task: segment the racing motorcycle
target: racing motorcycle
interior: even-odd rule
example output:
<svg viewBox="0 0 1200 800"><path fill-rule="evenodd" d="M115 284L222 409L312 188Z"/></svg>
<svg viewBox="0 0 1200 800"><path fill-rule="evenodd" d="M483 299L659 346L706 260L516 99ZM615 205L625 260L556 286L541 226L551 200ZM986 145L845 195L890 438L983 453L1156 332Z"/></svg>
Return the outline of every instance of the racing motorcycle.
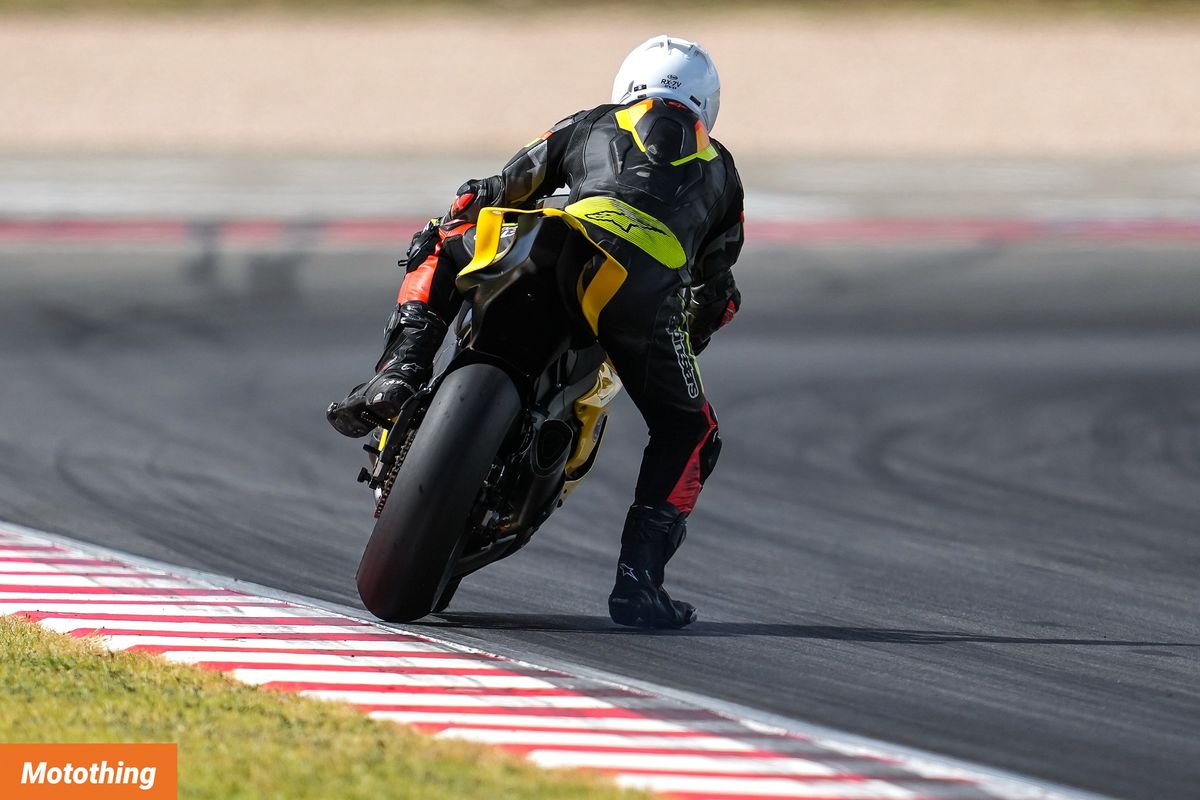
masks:
<svg viewBox="0 0 1200 800"><path fill-rule="evenodd" d="M610 286L615 262L589 239L584 225L564 209L548 207L529 211L484 208L477 223L474 257L455 279L465 301L435 362L432 379L404 404L394 420L372 419L378 426L366 449L371 463L358 476L374 492L376 523L357 572L358 592L368 611L387 621L411 621L446 608L465 576L520 550L586 476L595 462L613 402L622 385L594 336L597 301L582 296L580 305L564 302L565 292L579 292L576 283L561 276L579 273L579 263L594 270L593 286ZM570 260L576 269L560 269Z"/></svg>

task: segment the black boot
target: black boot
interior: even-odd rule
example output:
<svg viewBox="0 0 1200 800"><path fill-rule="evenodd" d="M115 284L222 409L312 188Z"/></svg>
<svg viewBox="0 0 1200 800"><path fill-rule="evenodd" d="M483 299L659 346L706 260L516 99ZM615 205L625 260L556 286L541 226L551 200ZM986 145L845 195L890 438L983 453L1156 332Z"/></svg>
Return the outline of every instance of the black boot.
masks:
<svg viewBox="0 0 1200 800"><path fill-rule="evenodd" d="M398 307L389 322L387 347L376 366L376 376L354 388L344 401L331 404L327 410L327 419L338 432L353 438L365 437L376 425L376 419L391 419L397 416L402 406L430 377L432 362L447 330L447 325L422 302L412 301Z"/></svg>
<svg viewBox="0 0 1200 800"><path fill-rule="evenodd" d="M629 510L625 524L615 586L609 598L609 609L612 620L621 625L648 628L681 628L696 620L696 608L688 603L672 600L663 587L665 565L686 537L686 515L668 503L651 506L634 504Z"/></svg>

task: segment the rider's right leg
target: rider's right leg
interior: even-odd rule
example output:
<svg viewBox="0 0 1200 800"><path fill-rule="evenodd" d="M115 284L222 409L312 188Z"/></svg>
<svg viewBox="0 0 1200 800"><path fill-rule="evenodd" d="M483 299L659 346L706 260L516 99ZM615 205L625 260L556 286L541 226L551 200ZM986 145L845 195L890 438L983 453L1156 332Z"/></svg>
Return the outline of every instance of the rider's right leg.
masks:
<svg viewBox="0 0 1200 800"><path fill-rule="evenodd" d="M720 446L716 417L706 399L686 330L681 288L670 272L643 272L641 279L632 274L599 316L599 338L613 362L628 393L647 423L651 437L644 453L634 501L625 520L615 584L609 599L610 617L620 625L655 628L679 628L696 620L696 610L691 604L672 599L663 586L666 565L686 537L686 521L719 454Z"/></svg>
<svg viewBox="0 0 1200 800"><path fill-rule="evenodd" d="M409 254L407 271L397 299L397 307L388 323L385 351L377 363L375 376L352 389L345 399L327 407L327 419L339 433L355 438L367 435L381 420L395 418L403 405L430 378L433 360L447 331L447 324L457 313L461 299L454 288L454 278L470 254L462 239L472 226L452 221L439 226L432 224L415 236Z"/></svg>

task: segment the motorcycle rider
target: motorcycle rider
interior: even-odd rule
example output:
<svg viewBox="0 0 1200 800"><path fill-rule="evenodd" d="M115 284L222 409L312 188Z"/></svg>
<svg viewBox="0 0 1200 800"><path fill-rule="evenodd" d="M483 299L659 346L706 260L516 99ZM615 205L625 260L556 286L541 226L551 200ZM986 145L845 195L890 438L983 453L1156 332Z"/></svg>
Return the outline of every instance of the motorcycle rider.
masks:
<svg viewBox="0 0 1200 800"><path fill-rule="evenodd" d="M519 151L497 176L463 183L447 214L413 236L396 308L388 324L386 346L373 378L327 409L328 421L342 434L356 438L371 432L379 418L391 418L431 375L433 357L462 301L454 281L473 253L474 223L484 206L527 208L567 184L571 202L594 210L582 215L591 239L624 266L625 277L587 320L650 429L633 502L624 525L616 581L609 599L610 617L620 625L677 629L696 619L693 605L672 599L663 587L665 566L686 536L686 520L717 458L721 446L716 417L705 395L694 355L738 312L740 297L731 270L743 243L743 190L730 152L708 136L719 110L720 82L710 56L698 43L660 35L631 51L614 80L612 102L567 117ZM582 268L578 284L582 295L595 277Z"/></svg>

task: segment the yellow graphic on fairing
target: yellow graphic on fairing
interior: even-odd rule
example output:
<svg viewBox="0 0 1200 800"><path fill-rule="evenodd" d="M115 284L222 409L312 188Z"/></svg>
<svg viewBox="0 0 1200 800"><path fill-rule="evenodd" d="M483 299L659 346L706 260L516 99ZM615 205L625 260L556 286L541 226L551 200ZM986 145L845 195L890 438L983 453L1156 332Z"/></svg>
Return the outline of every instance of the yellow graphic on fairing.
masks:
<svg viewBox="0 0 1200 800"><path fill-rule="evenodd" d="M628 273L624 266L594 240L583 223L576 217L562 209L548 208L529 210L488 207L480 210L476 230L475 251L471 262L459 272L459 277L488 267L497 260L505 216L509 214L532 214L559 218L583 235L597 250L605 255L606 259L586 289L581 292L580 301L585 317L594 334L598 334L598 316L626 280Z"/></svg>
<svg viewBox="0 0 1200 800"><path fill-rule="evenodd" d="M552 208L522 210L488 207L480 211L476 231L476 247L473 259L458 275L463 275L488 267L497 260L505 217L509 214L532 214L559 218L583 235L605 256L605 260L580 295L581 308L594 334L598 334L598 316L628 277L627 270L591 238L584 223L564 210ZM580 425L580 435L575 449L564 467L566 481L559 499L565 499L586 476L594 463L602 439L609 408L623 386L611 363L606 360L598 370L593 388L574 403L573 410Z"/></svg>
<svg viewBox="0 0 1200 800"><path fill-rule="evenodd" d="M609 256L601 266L580 297L583 314L594 334L598 335L599 317L602 310L615 295L628 276L628 272L624 267Z"/></svg>
<svg viewBox="0 0 1200 800"><path fill-rule="evenodd" d="M573 217L584 220L634 245L667 267L673 269L681 268L686 264L687 258L682 245L667 225L654 217L620 200L610 197L589 197L568 205L564 210Z"/></svg>
<svg viewBox="0 0 1200 800"><path fill-rule="evenodd" d="M604 425L611 405L621 390L622 384L610 362L606 360L598 369L595 385L589 393L575 401L573 410L581 426L577 446L564 468L566 479L560 499L565 499L579 484L593 465L603 437Z"/></svg>
<svg viewBox="0 0 1200 800"><path fill-rule="evenodd" d="M459 276L468 274L487 267L495 261L499 250L501 234L503 230L505 213L508 209L489 207L480 210L476 226L475 247L472 260L459 272Z"/></svg>

